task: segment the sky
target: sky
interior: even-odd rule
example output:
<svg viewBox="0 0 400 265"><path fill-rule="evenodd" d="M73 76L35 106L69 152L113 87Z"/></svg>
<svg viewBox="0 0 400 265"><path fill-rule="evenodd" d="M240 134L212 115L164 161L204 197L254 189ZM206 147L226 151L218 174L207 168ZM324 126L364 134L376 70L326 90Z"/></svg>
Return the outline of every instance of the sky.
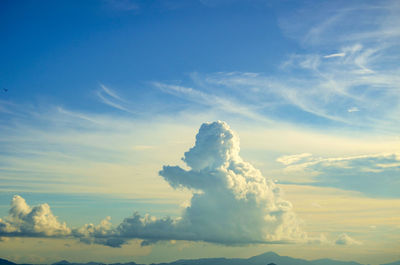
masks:
<svg viewBox="0 0 400 265"><path fill-rule="evenodd" d="M400 5L399 1L189 0L3 1L0 6L0 257L16 262L51 263L64 259L77 262L164 262L187 258L214 257L248 257L269 251L288 256L307 259L330 258L376 265L400 260L400 65Z"/></svg>

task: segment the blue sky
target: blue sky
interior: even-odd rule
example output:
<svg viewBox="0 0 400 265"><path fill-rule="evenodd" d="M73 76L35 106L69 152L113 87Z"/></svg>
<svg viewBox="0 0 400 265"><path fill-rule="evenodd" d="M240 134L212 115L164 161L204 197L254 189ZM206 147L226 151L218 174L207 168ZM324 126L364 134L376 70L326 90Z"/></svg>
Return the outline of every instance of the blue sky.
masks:
<svg viewBox="0 0 400 265"><path fill-rule="evenodd" d="M8 62L2 69L4 85L23 91L28 100L40 90L42 94L51 94L51 100L56 100L85 109L85 99L90 98L90 91L98 87L98 82L115 85L130 92L132 96L141 96L148 88L143 87L146 82L157 80L178 80L192 72L241 71L271 71L285 54L284 50L296 46L281 36L275 20L276 12L267 7L264 3L222 3L209 6L196 1L171 1L139 2L134 4L114 1L62 2L45 1L40 3L27 1L23 4L10 2L4 3L2 8L3 34L8 37L2 42L3 60Z"/></svg>
<svg viewBox="0 0 400 265"><path fill-rule="evenodd" d="M400 5L395 1L305 1L221 0L159 1L105 0L100 1L3 1L0 5L0 136L0 256L22 262L52 262L73 257L78 261L101 260L105 262L129 261L152 262L209 256L245 257L272 250L281 254L311 259L328 257L377 264L400 259L398 252L400 195L399 78ZM44 245L53 251L49 254L39 250ZM237 228L235 233L217 227ZM48 214L31 219L35 212ZM239 224L229 223L227 219L241 220ZM249 220L258 220L256 225L249 225ZM214 210L220 206L227 211Z"/></svg>

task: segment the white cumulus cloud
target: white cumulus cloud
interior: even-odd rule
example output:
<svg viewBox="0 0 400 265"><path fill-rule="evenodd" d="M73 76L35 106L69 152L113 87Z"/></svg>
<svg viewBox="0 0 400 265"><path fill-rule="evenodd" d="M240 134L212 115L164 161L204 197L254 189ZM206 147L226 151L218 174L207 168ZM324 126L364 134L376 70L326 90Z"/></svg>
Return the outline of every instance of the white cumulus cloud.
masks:
<svg viewBox="0 0 400 265"><path fill-rule="evenodd" d="M56 216L53 215L48 204L42 204L31 208L21 196L15 195L12 200L8 216L4 219L0 219L0 236L40 236L53 237L70 235L71 231L65 224L58 221Z"/></svg>
<svg viewBox="0 0 400 265"><path fill-rule="evenodd" d="M9 236L66 237L75 238L87 244L100 244L118 248L132 239L143 239L142 245L148 245L158 241L184 240L191 241L201 241L229 245L239 245L263 243L279 243L300 242L321 243L328 241L323 237L311 238L300 228L299 221L295 214L291 203L282 197L280 189L273 181L262 176L261 172L245 161L239 156L240 146L239 138L225 122L219 121L210 123L204 123L196 136L195 145L187 151L182 159L186 164L188 168L182 168L178 166L164 166L159 173L172 187L179 190L183 188L191 190L193 194L190 202L184 206L181 216L177 218L166 217L158 218L147 214L143 216L136 212L130 217L125 218L120 224L113 226L109 216L97 225L87 224L80 228L70 230L65 223L60 223L52 213L48 204L30 207L23 198L17 195L12 200L9 216L4 219L0 219L0 236ZM307 158L311 154L303 154L299 157ZM295 157L285 159L299 161Z"/></svg>
<svg viewBox="0 0 400 265"><path fill-rule="evenodd" d="M292 204L282 198L280 190L273 181L267 179L255 168L249 163L243 160L239 154L239 138L224 121L209 123L204 123L197 134L195 146L185 153L182 159L191 169L187 170L177 166L164 166L159 174L174 188L186 188L194 191L189 207L184 208L181 218L174 219L169 217L159 219L148 215L142 217L137 213L123 221L112 233L110 237L123 239L140 238L145 240L143 244L148 244L161 240L187 240L213 242L228 245L258 243L282 243L308 240L306 233L300 229L299 222L292 208ZM96 237L100 238L103 236L90 232Z"/></svg>

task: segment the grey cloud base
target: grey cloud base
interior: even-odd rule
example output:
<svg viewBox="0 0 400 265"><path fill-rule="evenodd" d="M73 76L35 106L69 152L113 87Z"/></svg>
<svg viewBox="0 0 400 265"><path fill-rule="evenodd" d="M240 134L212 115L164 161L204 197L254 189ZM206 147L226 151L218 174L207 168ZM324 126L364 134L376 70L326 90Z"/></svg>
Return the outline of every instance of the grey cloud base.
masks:
<svg viewBox="0 0 400 265"><path fill-rule="evenodd" d="M176 166L164 166L159 173L174 189L186 188L194 192L189 206L183 210L181 217L174 219L169 217L158 218L147 215L142 216L137 213L130 217L124 219L122 223L115 227L111 225L109 218L105 219L98 225L88 224L78 229L68 229L65 224L60 224L48 209L47 220L38 223L36 216L27 218L30 213L22 211L25 215L20 215L19 219L13 218L15 210L10 210L10 216L9 221L0 220L0 235L7 236L12 230L27 234L47 236L67 236L76 238L85 243L101 244L113 247L119 247L131 239L144 239L142 245L147 245L162 240L178 240L203 241L228 245L263 243L276 243L303 242L311 240L301 229L297 218L292 208L292 204L281 197L280 190L274 182L263 177L259 170L255 169L250 163L243 161L239 154L240 149L238 136L232 131L226 123L220 121L211 123L204 123L197 134L195 146L185 153L182 159L191 170L186 170Z"/></svg>

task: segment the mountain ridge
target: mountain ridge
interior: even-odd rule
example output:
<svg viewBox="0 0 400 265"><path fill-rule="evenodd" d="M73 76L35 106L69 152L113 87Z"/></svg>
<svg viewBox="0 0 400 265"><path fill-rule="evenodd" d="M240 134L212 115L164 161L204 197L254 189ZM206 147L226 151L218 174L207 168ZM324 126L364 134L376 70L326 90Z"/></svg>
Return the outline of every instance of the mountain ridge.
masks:
<svg viewBox="0 0 400 265"><path fill-rule="evenodd" d="M247 258L210 258L188 259L182 259L171 262L156 263L152 263L148 265L364 265L354 261L342 261L324 258L324 259L308 260L286 256L281 256L274 252L269 251L258 255ZM94 262L80 263L70 262L66 260L62 260L48 265L146 265L144 264L139 264L134 262L120 263L112 263ZM20 264L4 259L0 259L0 265L39 265L37 264ZM400 261L396 261L391 263L381 264L382 265L400 265Z"/></svg>

